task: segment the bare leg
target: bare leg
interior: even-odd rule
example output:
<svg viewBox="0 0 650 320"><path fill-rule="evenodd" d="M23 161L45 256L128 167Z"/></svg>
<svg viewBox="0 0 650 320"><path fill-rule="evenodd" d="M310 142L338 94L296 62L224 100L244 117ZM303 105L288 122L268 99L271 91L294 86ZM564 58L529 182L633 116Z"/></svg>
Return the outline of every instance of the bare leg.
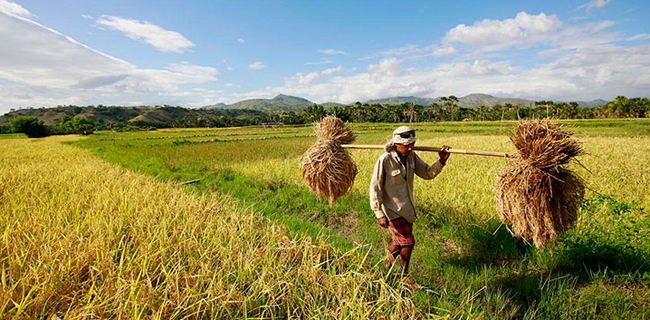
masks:
<svg viewBox="0 0 650 320"><path fill-rule="evenodd" d="M389 255L386 260L385 267L385 268L390 269L395 261L395 260L400 253L401 247L397 245L393 244L392 244L390 248L388 248L389 252L388 253Z"/></svg>
<svg viewBox="0 0 650 320"><path fill-rule="evenodd" d="M410 260L411 254L413 249L413 245L409 246L400 247L402 248L399 252L400 259L402 264L405 275L408 271Z"/></svg>
<svg viewBox="0 0 650 320"><path fill-rule="evenodd" d="M398 254L399 256L402 248L402 247L398 245L392 244L392 245L389 250L390 250L390 253L394 256L392 257L397 258Z"/></svg>

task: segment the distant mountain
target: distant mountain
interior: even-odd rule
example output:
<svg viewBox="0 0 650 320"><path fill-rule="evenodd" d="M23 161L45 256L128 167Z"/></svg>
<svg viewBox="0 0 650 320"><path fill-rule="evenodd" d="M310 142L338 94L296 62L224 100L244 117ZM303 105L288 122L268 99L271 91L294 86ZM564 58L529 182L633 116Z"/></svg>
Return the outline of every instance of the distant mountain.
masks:
<svg viewBox="0 0 650 320"><path fill-rule="evenodd" d="M205 108L228 109L242 109L255 110L267 112L280 110L285 111L302 111L308 106L315 104L307 99L281 94L280 94L272 99L250 99L241 101L233 104L227 105L221 104L203 107Z"/></svg>
<svg viewBox="0 0 650 320"><path fill-rule="evenodd" d="M482 106L488 107L492 107L496 105L504 105L507 103L517 106L534 106L534 101L524 99L514 98L500 98L485 94L475 93L459 98L458 106L465 108L474 108Z"/></svg>
<svg viewBox="0 0 650 320"><path fill-rule="evenodd" d="M577 101L578 105L584 107L597 107L605 104L610 102L602 99L596 99L598 100L587 101L589 102L581 101Z"/></svg>
<svg viewBox="0 0 650 320"><path fill-rule="evenodd" d="M320 105L327 109L337 106L339 107L344 106L344 104L333 102L327 102L319 104Z"/></svg>
<svg viewBox="0 0 650 320"><path fill-rule="evenodd" d="M286 95L280 94L272 99L254 99L244 100L233 104L227 105L223 103L201 107L211 109L244 109L257 110L266 112L273 111L288 111L301 112L308 106L315 104L307 99ZM502 98L480 93L474 93L463 97L459 97L458 106L465 108L474 108L482 106L491 107L498 105L510 104L523 107L534 106L535 101L518 98ZM405 103L411 103L419 105L428 106L434 103L443 104L441 98L427 98L412 96L398 96L379 99L374 99L363 102L365 104L371 104L394 105ZM578 101L579 106L586 107L595 107L608 102L604 100L594 100L589 102ZM334 106L343 106L344 104L329 102L320 104L328 109Z"/></svg>
<svg viewBox="0 0 650 320"><path fill-rule="evenodd" d="M204 109L219 109L224 107L227 106L225 103L216 103L218 104L209 105L201 107L199 108Z"/></svg>
<svg viewBox="0 0 650 320"><path fill-rule="evenodd" d="M433 103L440 103L439 98L424 98L412 96L405 96L401 97L392 97L380 99L375 99L366 101L365 103L370 104L394 105L398 104L407 103L411 103L421 105L425 105L427 106Z"/></svg>

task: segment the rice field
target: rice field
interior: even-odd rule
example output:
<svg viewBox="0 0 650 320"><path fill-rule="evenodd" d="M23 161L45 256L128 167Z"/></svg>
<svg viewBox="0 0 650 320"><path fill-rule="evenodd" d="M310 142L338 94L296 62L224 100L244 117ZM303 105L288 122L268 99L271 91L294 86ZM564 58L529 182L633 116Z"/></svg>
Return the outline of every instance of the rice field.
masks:
<svg viewBox="0 0 650 320"><path fill-rule="evenodd" d="M289 237L284 226L235 204L236 200L224 194L198 195L152 177L132 172L101 160L90 152L61 143L76 137L0 141L0 307L0 319L63 318L67 319L108 318L138 319L235 318L381 318L388 317L407 318L419 315L410 300L401 297L401 284L376 272L366 256L353 250L345 252L335 249L321 238Z"/></svg>
<svg viewBox="0 0 650 320"><path fill-rule="evenodd" d="M650 166L650 120L567 121L589 154L578 158L583 166L570 166L587 182L587 194L574 227L551 249L539 250L509 234L496 215L494 184L498 170L507 164L505 159L452 155L441 175L432 181L416 180L414 189L419 218L415 225L416 244L410 274L424 289L407 291L381 267L387 236L371 214L367 198L372 167L382 151L356 150L349 152L360 170L350 193L331 205L313 196L302 183L299 158L316 141L311 127L179 129L121 133L99 132L89 138L1 139L0 227L2 232L0 318L62 317L183 318L209 317L244 318L482 318L486 319L623 318L650 318ZM419 145L513 152L505 133L515 123L482 123L416 124ZM383 144L396 124L360 124L355 126L359 144ZM429 164L438 158L435 153L418 153ZM178 183L196 179L201 182L183 186Z"/></svg>

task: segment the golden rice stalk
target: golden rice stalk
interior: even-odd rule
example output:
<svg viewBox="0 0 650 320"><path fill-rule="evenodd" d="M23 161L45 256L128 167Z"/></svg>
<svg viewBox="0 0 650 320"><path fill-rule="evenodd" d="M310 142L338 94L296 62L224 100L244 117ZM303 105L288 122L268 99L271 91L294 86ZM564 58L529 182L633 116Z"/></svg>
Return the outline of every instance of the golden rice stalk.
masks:
<svg viewBox="0 0 650 320"><path fill-rule="evenodd" d="M315 132L318 139L316 143L304 153L301 159L302 173L303 179L305 183L316 196L325 196L330 204L347 192L352 186L358 170L347 151L341 147L341 144L347 144L351 143L355 140L356 136L350 127L345 124L342 120L334 116L328 116L323 118L320 122L315 123Z"/></svg>
<svg viewBox="0 0 650 320"><path fill-rule="evenodd" d="M518 156L499 172L496 184L497 211L513 236L533 241L537 248L543 248L557 240L558 236L573 225L577 218L577 212L584 197L584 181L572 171L563 167L575 157L582 154L583 150L579 142L573 138L571 133L564 131L561 124L546 119L521 122L516 126L510 136L510 140L518 150Z"/></svg>

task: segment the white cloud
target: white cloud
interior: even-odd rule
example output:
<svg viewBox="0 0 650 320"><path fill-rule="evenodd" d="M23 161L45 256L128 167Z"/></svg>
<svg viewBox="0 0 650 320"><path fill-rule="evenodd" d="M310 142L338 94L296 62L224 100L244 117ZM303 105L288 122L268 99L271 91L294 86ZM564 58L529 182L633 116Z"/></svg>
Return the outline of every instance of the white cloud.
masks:
<svg viewBox="0 0 650 320"><path fill-rule="evenodd" d="M80 15L83 16L81 17L88 20L92 20L93 18L92 16L84 14Z"/></svg>
<svg viewBox="0 0 650 320"><path fill-rule="evenodd" d="M554 39L554 32L562 27L561 21L554 15L548 16L542 12L538 15L530 15L525 12L520 12L514 19L498 20L493 20L487 19L477 22L470 26L461 24L448 31L444 39L445 43L458 43L473 47L478 48L482 51L499 51L514 47L520 48L530 46L539 43L549 42Z"/></svg>
<svg viewBox="0 0 650 320"><path fill-rule="evenodd" d="M318 52L329 55L346 54L346 52L338 50L332 49L319 49Z"/></svg>
<svg viewBox="0 0 650 320"><path fill-rule="evenodd" d="M0 12L10 16L17 17L29 17L32 15L29 11L18 4L4 0L0 0Z"/></svg>
<svg viewBox="0 0 650 320"><path fill-rule="evenodd" d="M321 72L321 75L330 75L339 72L343 71L343 67L341 66L336 67L338 68L330 68L326 69Z"/></svg>
<svg viewBox="0 0 650 320"><path fill-rule="evenodd" d="M253 63L248 66L251 70L252 69L258 70L266 68L266 65L265 65L261 62L258 61Z"/></svg>
<svg viewBox="0 0 650 320"><path fill-rule="evenodd" d="M612 32L603 32L603 30L616 24L616 23L609 21L603 21L598 23L586 23L581 25L566 27L562 31L558 32L555 38L552 42L566 49L575 49L588 48L604 44L615 42L622 40L621 34Z"/></svg>
<svg viewBox="0 0 650 320"><path fill-rule="evenodd" d="M384 59L377 64L370 64L368 67L369 72L376 75L383 76L396 76L403 75L405 71L401 64L402 61L395 58L387 58L389 59Z"/></svg>
<svg viewBox="0 0 650 320"><path fill-rule="evenodd" d="M588 22L570 25L565 25L554 15L547 16L546 14L530 15L524 12L519 12L514 19L498 20L485 20L477 22L470 26L459 25L448 31L442 42L450 48L454 45L453 49L435 49L433 55L439 55L461 53L460 60L473 59L486 57L490 53L502 53L502 56L511 55L517 50L532 49L548 50L554 47L559 47L563 49L583 49L626 40L624 35L619 32L608 32L607 29L619 23L615 21Z"/></svg>
<svg viewBox="0 0 650 320"><path fill-rule="evenodd" d="M179 78L179 82L191 82L200 83L210 81L214 81L218 79L216 77L219 73L216 68L196 65L193 65L187 62L182 62L180 63L173 63L168 65L166 69L167 69L175 75L183 77L183 79Z"/></svg>
<svg viewBox="0 0 650 320"><path fill-rule="evenodd" d="M164 52L172 52L181 53L196 45L178 32L166 30L161 27L145 21L143 22L133 19L129 19L113 16L104 15L95 22L115 30L121 31L131 39L145 42L153 46L158 50Z"/></svg>
<svg viewBox="0 0 650 320"><path fill-rule="evenodd" d="M302 73L298 73L294 76L289 79L285 82L285 85L292 87L304 87L308 85L314 80L319 77L319 73L315 72L311 72L311 73L304 74Z"/></svg>
<svg viewBox="0 0 650 320"><path fill-rule="evenodd" d="M375 53L371 57L381 56L385 57L400 56L424 52L426 50L418 46L411 44L402 47L390 49L389 49Z"/></svg>
<svg viewBox="0 0 650 320"><path fill-rule="evenodd" d="M25 18L0 14L0 59L0 114L12 107L41 106L50 106L62 104L121 103L129 105L144 101L150 104L154 104L151 96L157 97L156 103L184 103L185 100L164 100L165 96L172 96L183 86L194 83L203 83L217 80L218 70L212 67L195 65L187 62L171 63L163 69L138 69L136 66L88 47L58 32Z"/></svg>
<svg viewBox="0 0 650 320"><path fill-rule="evenodd" d="M238 39L236 40L240 43L244 43L245 41L242 39Z"/></svg>
<svg viewBox="0 0 650 320"><path fill-rule="evenodd" d="M453 47L446 47L442 48L438 48L433 51L432 55L438 57L442 56L446 56L453 55L455 52L456 54L456 49Z"/></svg>
<svg viewBox="0 0 650 320"><path fill-rule="evenodd" d="M331 60L321 60L323 61L315 62L305 62L305 65L319 65L335 63L335 61Z"/></svg>
<svg viewBox="0 0 650 320"><path fill-rule="evenodd" d="M645 40L646 40L650 39L650 34L639 34L635 35L626 39L628 41Z"/></svg>
<svg viewBox="0 0 650 320"><path fill-rule="evenodd" d="M131 71L136 68L127 62L108 56L79 43L72 39L53 30L27 19L8 16L0 14L0 40L0 77L14 82L46 87L62 88L74 85L81 79L103 76L120 75Z"/></svg>
<svg viewBox="0 0 650 320"><path fill-rule="evenodd" d="M462 96L478 92L507 97L519 97L531 99L575 100L612 99L619 95L631 97L646 96L650 83L650 44L633 47L607 45L578 50L561 50L555 53L557 57L552 62L528 68L514 65L507 61L494 61L482 59L469 62L458 61L440 64L429 68L405 68L402 61L394 58L384 59L378 63L368 65L366 71L345 77L322 78L316 73L298 74L285 82L282 86L269 88L239 95L241 97L270 97L279 93L301 96L316 102L334 101L344 103L394 96L414 95L424 97L434 97L452 95Z"/></svg>
<svg viewBox="0 0 650 320"><path fill-rule="evenodd" d="M585 9L588 13L592 10L597 8L601 8L611 2L611 0L593 0L578 7L575 9Z"/></svg>

